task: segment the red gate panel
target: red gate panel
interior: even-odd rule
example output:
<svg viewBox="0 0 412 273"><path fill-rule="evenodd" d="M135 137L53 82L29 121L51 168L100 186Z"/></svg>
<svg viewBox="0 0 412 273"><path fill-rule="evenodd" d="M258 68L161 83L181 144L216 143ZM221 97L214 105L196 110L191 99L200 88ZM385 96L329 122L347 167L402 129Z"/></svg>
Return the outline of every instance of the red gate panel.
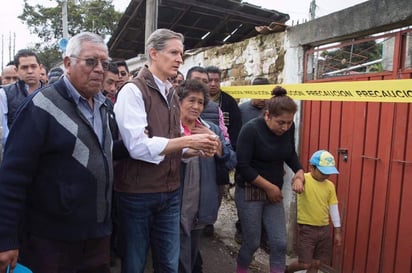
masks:
<svg viewBox="0 0 412 273"><path fill-rule="evenodd" d="M340 175L330 177L336 184L342 218L344 241L342 248L334 248L333 268L338 272L349 273L381 273L385 272L412 273L412 185L410 181L412 176L412 105L404 103L335 102L302 101L301 149L300 154L305 167L311 154L318 149L327 149L335 155ZM380 80L412 78L412 67L405 67L407 58L401 55L409 51L401 48L406 46L405 35L402 31L395 34L393 70L384 73L359 75L353 77L333 78L328 80ZM348 151L348 160L345 161L342 153Z"/></svg>

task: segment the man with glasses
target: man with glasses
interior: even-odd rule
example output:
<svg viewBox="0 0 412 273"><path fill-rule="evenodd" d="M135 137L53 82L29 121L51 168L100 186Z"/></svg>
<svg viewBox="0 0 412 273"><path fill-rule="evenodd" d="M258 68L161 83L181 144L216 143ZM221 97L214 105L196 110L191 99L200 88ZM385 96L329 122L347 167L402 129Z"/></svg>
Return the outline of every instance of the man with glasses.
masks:
<svg viewBox="0 0 412 273"><path fill-rule="evenodd" d="M0 272L5 272L6 266L15 267L17 260L29 267L33 272L52 273L74 272L93 273L110 273L110 235L112 230L111 215L113 170L112 157L113 140L108 124L113 116L108 110L102 91L104 75L109 63L108 49L103 39L97 34L85 32L73 36L68 42L64 59L65 75L54 83L33 94L22 106L10 131L0 170Z"/></svg>
<svg viewBox="0 0 412 273"><path fill-rule="evenodd" d="M14 57L14 62L16 66L19 80L12 84L3 87L0 91L0 101L2 101L5 106L4 112L7 116L7 122L9 129L14 120L17 110L26 97L44 85L40 80L40 71L42 67L40 60L36 53L30 49L20 49Z"/></svg>
<svg viewBox="0 0 412 273"><path fill-rule="evenodd" d="M130 78L130 74L129 69L125 61L118 61L114 63L118 65L117 66L119 73L118 72L119 78L117 84L117 89L119 90Z"/></svg>

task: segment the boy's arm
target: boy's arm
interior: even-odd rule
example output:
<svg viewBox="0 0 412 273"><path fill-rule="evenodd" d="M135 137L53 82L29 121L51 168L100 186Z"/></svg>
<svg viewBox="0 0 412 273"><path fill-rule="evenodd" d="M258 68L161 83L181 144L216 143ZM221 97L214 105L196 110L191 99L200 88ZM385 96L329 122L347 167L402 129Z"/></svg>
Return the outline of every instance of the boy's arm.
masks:
<svg viewBox="0 0 412 273"><path fill-rule="evenodd" d="M335 227L334 230L334 238L336 246L341 246L342 242L341 227Z"/></svg>
<svg viewBox="0 0 412 273"><path fill-rule="evenodd" d="M341 224L339 212L338 208L338 204L333 204L329 206L329 210L331 218L334 228L334 233L335 243L337 246L341 246L342 239L341 230Z"/></svg>

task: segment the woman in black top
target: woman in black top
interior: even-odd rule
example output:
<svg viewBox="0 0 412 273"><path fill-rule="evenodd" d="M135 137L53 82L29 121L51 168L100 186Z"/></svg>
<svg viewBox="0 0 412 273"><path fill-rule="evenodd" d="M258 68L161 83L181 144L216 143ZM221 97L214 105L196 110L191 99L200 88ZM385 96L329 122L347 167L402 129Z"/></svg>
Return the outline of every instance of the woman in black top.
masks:
<svg viewBox="0 0 412 273"><path fill-rule="evenodd" d="M248 267L252 260L253 256L260 244L262 222L267 233L270 247L270 273L276 273L285 272L286 230L281 188L283 184L284 168L284 162L295 172L292 189L296 192L302 192L304 183L304 172L295 150L294 131L295 127L293 121L297 108L296 103L286 95L286 90L278 86L272 92L273 96L267 103L263 117L255 118L242 127L238 139L237 157L238 161L236 179L236 188L235 199L238 210L242 231L242 244L237 259L237 273L246 273Z"/></svg>

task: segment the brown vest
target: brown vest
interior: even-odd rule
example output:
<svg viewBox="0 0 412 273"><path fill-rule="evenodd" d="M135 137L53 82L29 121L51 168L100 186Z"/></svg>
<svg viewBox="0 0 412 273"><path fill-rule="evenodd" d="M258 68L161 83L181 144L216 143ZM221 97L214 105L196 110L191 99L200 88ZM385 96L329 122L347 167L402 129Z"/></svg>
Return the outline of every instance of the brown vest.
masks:
<svg viewBox="0 0 412 273"><path fill-rule="evenodd" d="M119 192L136 193L148 193L169 192L178 189L180 180L179 178L180 164L182 152L178 151L173 153L167 154L164 159L159 165L139 160L135 160L130 158L119 162L115 169L115 190ZM181 137L180 118L180 112L178 96L172 88L168 94L169 106L161 94L150 71L145 67L140 72L137 78L130 81L138 87L142 93L146 109L149 137L156 136L170 138Z"/></svg>

